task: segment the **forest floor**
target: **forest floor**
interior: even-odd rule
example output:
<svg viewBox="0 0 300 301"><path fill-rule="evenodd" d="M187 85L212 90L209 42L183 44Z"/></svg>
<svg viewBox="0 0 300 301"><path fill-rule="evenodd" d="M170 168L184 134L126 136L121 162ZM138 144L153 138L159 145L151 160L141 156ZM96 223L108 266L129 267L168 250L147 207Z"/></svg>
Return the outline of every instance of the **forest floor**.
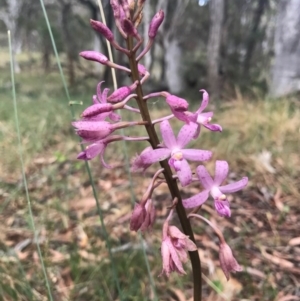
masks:
<svg viewBox="0 0 300 301"><path fill-rule="evenodd" d="M171 200L166 187L162 186L156 189L153 197L157 211L156 223L152 232L139 235L128 230L132 204L141 197L155 171L155 166L148 169L144 176L134 174L129 178L125 161L146 146L142 143L110 146L106 153L106 160L117 166L111 170L104 169L97 158L90 162L106 230L101 226L96 204L84 162L75 159L81 147L70 123L72 118L59 76L56 71L45 74L38 69L28 68L16 77L16 83L20 129L25 171L36 231L35 238L32 230L21 169L12 98L9 66L1 64L0 88L1 92L0 113L0 145L1 155L0 178L0 300L47 300L47 291L37 248L39 243L54 300L154 300L155 290L159 300L192 300L191 264L185 264L186 276L171 275L169 279L158 276L162 269L160 256L161 226L167 214ZM227 240L243 270L227 282L219 267L217 238L211 230L198 221L192 221L203 267L203 288L204 300L274 300L279 301L300 300L300 198L300 158L299 154L300 104L294 100L249 100L238 96L215 107L214 121L224 128L223 133L212 133L203 128L200 137L192 146L213 150L213 159L205 165L212 171L215 160L228 160L230 168L229 180L235 180L248 175L249 183L246 189L230 196L232 218L221 218L216 213L210 200L199 211L223 231ZM75 106L75 117L90 103L96 81L91 79L89 87L79 84L71 93L71 99L84 102L84 106ZM168 112L154 103L150 103L154 118ZM199 191L199 185L195 184L184 189L183 195L187 197ZM106 246L105 235L107 231L110 240L112 261ZM111 263L114 263L121 294L118 292ZM151 276L147 271L144 250L149 261ZM156 286L151 286L151 277ZM136 135L142 132L134 129ZM134 132L126 131L128 135Z"/></svg>

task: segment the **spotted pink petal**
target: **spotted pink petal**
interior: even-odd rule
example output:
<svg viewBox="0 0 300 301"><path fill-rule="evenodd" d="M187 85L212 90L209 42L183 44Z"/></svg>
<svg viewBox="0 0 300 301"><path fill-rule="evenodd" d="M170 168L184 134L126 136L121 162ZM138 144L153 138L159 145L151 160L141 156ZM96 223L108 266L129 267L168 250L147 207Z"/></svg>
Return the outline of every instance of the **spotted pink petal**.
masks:
<svg viewBox="0 0 300 301"><path fill-rule="evenodd" d="M171 152L169 149L165 148L161 148L161 149L150 150L140 155L141 158L143 163L147 165L150 164L164 160L170 156Z"/></svg>
<svg viewBox="0 0 300 301"><path fill-rule="evenodd" d="M185 208L193 208L197 207L201 205L208 199L209 195L209 190L205 190L189 198L185 199L183 199L182 203Z"/></svg>
<svg viewBox="0 0 300 301"><path fill-rule="evenodd" d="M169 122L170 121L164 120L166 121L161 122L160 127L162 137L164 144L167 148L172 149L175 145L176 147L176 139L174 135L173 130Z"/></svg>
<svg viewBox="0 0 300 301"><path fill-rule="evenodd" d="M230 193L232 193L238 191L242 189L246 186L248 182L248 178L247 177L243 177L242 180L232 183L229 184L224 186L219 187L220 191L225 194Z"/></svg>
<svg viewBox="0 0 300 301"><path fill-rule="evenodd" d="M214 181L215 185L219 186L225 179L227 177L229 168L228 165L227 161L216 161L215 166L215 176Z"/></svg>
<svg viewBox="0 0 300 301"><path fill-rule="evenodd" d="M180 170L177 171L177 175L180 182L183 187L187 186L188 185L192 182L192 172L188 163L184 158L183 160L181 160Z"/></svg>
<svg viewBox="0 0 300 301"><path fill-rule="evenodd" d="M201 165L197 167L196 171L199 179L201 183L206 190L210 190L213 185L214 185L214 181L213 180L204 166Z"/></svg>
<svg viewBox="0 0 300 301"><path fill-rule="evenodd" d="M189 149L185 149L181 150L182 153L184 158L191 161L205 161L209 160L212 156L212 152L210 151L205 150Z"/></svg>
<svg viewBox="0 0 300 301"><path fill-rule="evenodd" d="M105 132L111 129L111 125L109 122L101 121L75 121L71 123L73 124L72 125L79 130L94 131L101 131Z"/></svg>
<svg viewBox="0 0 300 301"><path fill-rule="evenodd" d="M177 141L177 146L181 148L184 148L193 138L197 130L197 124L193 123L189 123L191 124L187 124L182 127L178 134Z"/></svg>
<svg viewBox="0 0 300 301"><path fill-rule="evenodd" d="M109 112L113 110L113 106L111 104L105 103L97 103L99 104L94 104L90 106L83 111L81 115L81 117L87 118L88 117L93 117L102 113Z"/></svg>
<svg viewBox="0 0 300 301"><path fill-rule="evenodd" d="M225 217L230 217L231 215L230 205L227 199L223 200L216 200L215 198L214 205L216 210L219 215Z"/></svg>

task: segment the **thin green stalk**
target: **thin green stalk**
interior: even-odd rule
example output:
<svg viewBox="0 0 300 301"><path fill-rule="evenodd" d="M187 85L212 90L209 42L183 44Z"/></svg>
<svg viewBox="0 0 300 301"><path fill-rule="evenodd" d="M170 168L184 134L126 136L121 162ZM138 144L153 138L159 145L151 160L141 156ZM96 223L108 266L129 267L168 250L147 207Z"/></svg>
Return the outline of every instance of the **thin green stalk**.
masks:
<svg viewBox="0 0 300 301"><path fill-rule="evenodd" d="M24 184L27 202L30 219L31 226L34 236L34 241L36 242L37 250L43 273L45 280L48 293L49 301L53 301L52 293L51 292L50 283L48 277L43 259L42 253L39 244L38 237L34 221L31 202L28 190L27 181L25 171L23 156L22 144L19 124L18 115L16 96L15 82L14 73L14 69L12 57L12 51L11 38L10 31L8 31L8 37L10 57L11 80L12 84L12 91L14 108L16 127L18 139L18 147L21 165L22 176Z"/></svg>
<svg viewBox="0 0 300 301"><path fill-rule="evenodd" d="M89 178L92 188L94 197L96 202L97 210L102 228L104 233L104 237L106 242L106 246L108 250L109 255L112 268L113 276L117 289L119 295L122 301L123 299L117 274L117 270L113 259L109 237L104 221L103 216L94 182L89 165L87 161L85 161L85 165ZM65 91L69 104L70 104L71 100L62 68L57 50L56 44L53 35L45 6L43 0L40 0L41 5L46 23L48 29L52 44L56 59L59 70ZM72 105L70 105L71 115L74 120L74 110ZM81 145L82 149L84 147Z"/></svg>
<svg viewBox="0 0 300 301"><path fill-rule="evenodd" d="M153 277L151 273L149 261L146 253L144 241L142 236L139 232L139 241L141 242L143 254L147 270L148 275L150 280L151 288L153 292L154 296L154 300L156 301L158 300L155 283ZM125 154L126 170L129 179L130 185L131 203L134 204L135 200L133 186L133 182L130 170L130 163L128 155L128 150L126 141L123 141L123 149L124 149L123 153ZM100 11L101 18L104 25L105 24L106 26L106 20L103 8L102 1L98 0L97 0ZM109 61L114 62L111 45L107 39L106 41L107 49L108 49ZM116 72L114 68L111 68L114 90L118 88L116 76ZM121 130L122 135L124 135L126 130L122 129ZM119 114L121 115L121 110L119 110Z"/></svg>
<svg viewBox="0 0 300 301"><path fill-rule="evenodd" d="M164 168L164 175L171 194L173 199L177 198L178 202L176 206L176 210L184 233L189 236L190 239L195 242L194 235L189 221L182 203L181 195L176 181L173 177L172 171L166 159L160 162L161 167ZM143 120L149 122L145 126L147 132L149 136L151 146L155 149L159 143L159 140L153 124L152 125L150 114L146 103L143 99L143 92L142 87L139 83L136 90L137 96L137 101ZM201 264L199 255L197 250L189 253L191 261L193 273L194 291L194 301L202 301L202 285ZM137 66L135 53L132 51L133 47L133 38L129 37L127 40L127 48L130 52L129 61L133 81L139 80L139 75Z"/></svg>

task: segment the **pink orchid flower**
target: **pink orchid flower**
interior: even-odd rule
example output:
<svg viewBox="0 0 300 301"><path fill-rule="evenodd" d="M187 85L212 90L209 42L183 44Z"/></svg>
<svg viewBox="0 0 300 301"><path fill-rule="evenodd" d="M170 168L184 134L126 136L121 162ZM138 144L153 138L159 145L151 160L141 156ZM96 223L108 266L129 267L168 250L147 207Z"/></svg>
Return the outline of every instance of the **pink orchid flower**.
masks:
<svg viewBox="0 0 300 301"><path fill-rule="evenodd" d="M243 177L242 180L223 186L220 186L223 181L224 181L228 174L228 163L225 161L216 161L215 170L215 178L213 179L209 174L205 167L201 165L197 167L197 170L196 170L198 178L205 190L189 198L183 200L183 204L185 208L192 208L197 207L203 204L208 198L210 193L214 200L215 208L220 216L225 216L230 217L231 213L230 209L229 202L225 194L228 193L232 193L238 191L242 189L247 185L248 181L248 177Z"/></svg>
<svg viewBox="0 0 300 301"><path fill-rule="evenodd" d="M205 161L210 159L212 155L211 151L204 150L190 149L184 149L185 146L192 140L197 128L197 124L184 125L181 129L176 140L173 131L169 122L166 120L160 123L160 128L163 140L162 147L142 153L140 156L141 161L145 166L156 162L164 160L170 157L168 162L170 166L174 168L177 173L178 178L182 186L186 186L192 182L192 172L187 160L196 161Z"/></svg>
<svg viewBox="0 0 300 301"><path fill-rule="evenodd" d="M165 222L163 228L163 239L161 247L161 252L163 263L163 269L160 275L165 273L168 278L171 272L176 272L181 275L186 274L181 263L185 263L188 259L187 251L193 251L197 250L197 247L193 241L191 240L175 226L169 226L169 217Z"/></svg>
<svg viewBox="0 0 300 301"><path fill-rule="evenodd" d="M201 104L199 108L195 113L187 112L185 113L188 117L189 121L199 124L194 138L195 139L199 136L201 128L201 125L212 131L222 131L222 127L218 124L211 124L210 122L213 116L213 112L209 112L203 113L203 111L207 106L209 102L209 95L206 90L202 89L201 92L203 92L203 98Z"/></svg>

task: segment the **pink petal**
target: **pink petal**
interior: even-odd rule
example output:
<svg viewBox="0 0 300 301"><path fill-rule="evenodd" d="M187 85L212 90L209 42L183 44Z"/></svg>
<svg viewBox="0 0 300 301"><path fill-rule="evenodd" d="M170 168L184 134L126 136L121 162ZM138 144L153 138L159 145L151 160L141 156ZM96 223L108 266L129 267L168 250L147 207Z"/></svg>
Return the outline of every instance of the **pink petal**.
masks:
<svg viewBox="0 0 300 301"><path fill-rule="evenodd" d="M180 170L177 171L177 175L180 182L182 186L183 188L192 182L192 172L189 165L187 161L183 159L181 162Z"/></svg>
<svg viewBox="0 0 300 301"><path fill-rule="evenodd" d="M74 127L80 130L93 131L106 131L111 129L111 126L109 122L101 121L75 121L71 123Z"/></svg>
<svg viewBox="0 0 300 301"><path fill-rule="evenodd" d="M81 117L87 118L89 117L93 117L102 113L104 113L109 112L113 110L113 106L112 105L107 103L103 104L102 103L99 103L91 105L82 112Z"/></svg>
<svg viewBox="0 0 300 301"><path fill-rule="evenodd" d="M209 195L209 190L205 190L189 198L182 200L183 206L186 208L193 208L197 207L201 205L208 199Z"/></svg>
<svg viewBox="0 0 300 301"><path fill-rule="evenodd" d="M209 124L203 124L203 126L212 131L217 131L222 132L222 127L218 124L211 124L207 123Z"/></svg>
<svg viewBox="0 0 300 301"><path fill-rule="evenodd" d="M190 122L190 118L189 117L186 113L187 112L181 112L177 111L170 107L172 113L177 119L185 122L188 123Z"/></svg>
<svg viewBox="0 0 300 301"><path fill-rule="evenodd" d="M95 157L99 154L103 152L104 152L106 145L103 143L99 142L99 143L92 144L87 147L85 151L86 155L86 156L88 159L89 160Z"/></svg>
<svg viewBox="0 0 300 301"><path fill-rule="evenodd" d="M212 156L212 152L211 151L192 149L185 149L181 150L182 153L184 158L188 160L195 161L205 161L209 160Z"/></svg>
<svg viewBox="0 0 300 301"><path fill-rule="evenodd" d="M232 183L229 184L224 186L219 187L220 191L225 194L230 193L232 193L238 191L242 189L246 186L248 182L248 178L247 177L243 177L242 180Z"/></svg>
<svg viewBox="0 0 300 301"><path fill-rule="evenodd" d="M177 146L181 148L184 148L193 138L197 130L197 124L193 123L189 123L191 124L187 124L182 127L178 134L177 141Z"/></svg>
<svg viewBox="0 0 300 301"><path fill-rule="evenodd" d="M106 88L103 90L102 97L102 103L107 103L107 96L110 90L111 89Z"/></svg>
<svg viewBox="0 0 300 301"><path fill-rule="evenodd" d="M213 180L204 166L201 165L197 167L196 171L199 179L201 183L205 189L210 190L213 185L214 185L214 181Z"/></svg>
<svg viewBox="0 0 300 301"><path fill-rule="evenodd" d="M191 239L187 238L186 239L186 249L189 251L196 251L198 249L196 245Z"/></svg>
<svg viewBox="0 0 300 301"><path fill-rule="evenodd" d="M112 112L108 115L111 120L116 122L121 120L121 116L119 114Z"/></svg>
<svg viewBox="0 0 300 301"><path fill-rule="evenodd" d="M199 91L203 92L203 95L201 104L198 110L197 109L197 113L201 113L207 106L209 102L209 95L206 90L203 89Z"/></svg>
<svg viewBox="0 0 300 301"><path fill-rule="evenodd" d="M179 230L176 226L171 225L170 227L169 225L168 231L169 229L169 233L172 238L181 239L185 239L186 237L186 235Z"/></svg>
<svg viewBox="0 0 300 301"><path fill-rule="evenodd" d="M170 252L169 247L167 243L167 241L163 241L161 247L161 252L163 264L163 270L161 274L164 272L165 272L166 276L169 277L171 271L170 266Z"/></svg>
<svg viewBox="0 0 300 301"><path fill-rule="evenodd" d="M177 254L176 250L173 245L169 237L168 237L166 241L167 245L168 245L171 257L176 266L177 270L182 274L186 274L183 268L182 263L180 260L180 259Z"/></svg>
<svg viewBox="0 0 300 301"><path fill-rule="evenodd" d="M199 123L196 131L193 137L193 139L197 139L199 137L201 129L201 125L200 127Z"/></svg>
<svg viewBox="0 0 300 301"><path fill-rule="evenodd" d="M164 160L169 157L171 152L169 149L165 148L161 148L161 149L150 150L140 155L141 158L143 163L146 164L151 164L160 161Z"/></svg>
<svg viewBox="0 0 300 301"><path fill-rule="evenodd" d="M227 176L229 167L227 161L216 161L215 168L215 176L214 181L215 185L219 185L218 186L224 181Z"/></svg>
<svg viewBox="0 0 300 301"><path fill-rule="evenodd" d="M212 118L214 114L213 112L207 112L199 114L200 115L206 118Z"/></svg>
<svg viewBox="0 0 300 301"><path fill-rule="evenodd" d="M92 101L93 99L93 104L99 104L99 103L97 95L93 95Z"/></svg>
<svg viewBox="0 0 300 301"><path fill-rule="evenodd" d="M170 121L164 120L166 121L161 122L160 127L162 137L164 144L167 148L172 149L175 145L176 147L176 140L174 135L173 130L169 122Z"/></svg>
<svg viewBox="0 0 300 301"><path fill-rule="evenodd" d="M220 201L220 200L215 199L214 205L217 212L220 216L228 217L232 216L231 215L230 205L227 199L223 200Z"/></svg>
<svg viewBox="0 0 300 301"><path fill-rule="evenodd" d="M103 82L104 84L104 81L102 81L98 83L96 90L97 95L98 99L99 102L102 103L103 103L102 95L101 86Z"/></svg>

